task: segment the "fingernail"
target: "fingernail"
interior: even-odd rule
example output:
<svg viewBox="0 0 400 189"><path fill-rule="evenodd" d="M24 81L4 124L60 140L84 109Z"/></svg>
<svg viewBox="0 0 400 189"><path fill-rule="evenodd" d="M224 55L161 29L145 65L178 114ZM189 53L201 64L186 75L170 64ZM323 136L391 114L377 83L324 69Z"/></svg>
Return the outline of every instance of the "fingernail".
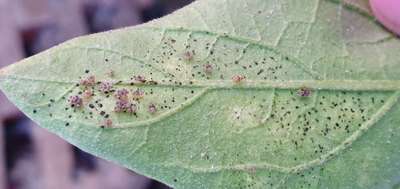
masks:
<svg viewBox="0 0 400 189"><path fill-rule="evenodd" d="M370 0L370 4L372 9L375 16L385 27L394 32L400 35L400 0Z"/></svg>

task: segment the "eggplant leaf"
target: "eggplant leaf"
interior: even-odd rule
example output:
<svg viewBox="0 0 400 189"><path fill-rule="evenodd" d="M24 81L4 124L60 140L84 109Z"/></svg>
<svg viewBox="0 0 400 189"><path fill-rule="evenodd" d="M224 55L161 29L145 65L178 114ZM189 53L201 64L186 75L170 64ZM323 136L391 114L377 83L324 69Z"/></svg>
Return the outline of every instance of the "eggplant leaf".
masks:
<svg viewBox="0 0 400 189"><path fill-rule="evenodd" d="M178 189L249 188L353 188L395 188L400 180L400 40L379 25L369 11L366 0L199 0L169 16L138 26L77 38L5 68L0 71L0 85L10 100L38 124L84 150L161 181Z"/></svg>

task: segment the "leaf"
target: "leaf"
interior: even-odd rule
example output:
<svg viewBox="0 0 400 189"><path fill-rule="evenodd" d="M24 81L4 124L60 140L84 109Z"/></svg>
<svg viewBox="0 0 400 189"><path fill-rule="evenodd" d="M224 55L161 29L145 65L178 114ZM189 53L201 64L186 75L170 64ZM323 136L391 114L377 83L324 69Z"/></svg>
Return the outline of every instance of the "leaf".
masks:
<svg viewBox="0 0 400 189"><path fill-rule="evenodd" d="M366 0L226 0L200 0L168 16L139 26L77 38L3 69L0 74L1 87L10 99L31 118L44 127L84 150L166 183L176 188L369 188L393 188L399 183L400 175L400 65L400 40L383 29L370 14ZM118 100L113 94L119 91L120 98L130 100ZM129 95L124 95L122 89L128 89Z"/></svg>

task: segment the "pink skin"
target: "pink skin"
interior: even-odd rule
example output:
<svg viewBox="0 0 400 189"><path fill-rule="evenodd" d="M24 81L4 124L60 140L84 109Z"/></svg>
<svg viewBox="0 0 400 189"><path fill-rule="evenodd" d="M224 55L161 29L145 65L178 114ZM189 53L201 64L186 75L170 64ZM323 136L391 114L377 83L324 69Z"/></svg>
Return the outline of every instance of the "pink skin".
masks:
<svg viewBox="0 0 400 189"><path fill-rule="evenodd" d="M399 35L400 35L400 0L370 0L370 4L374 14L376 17L385 27Z"/></svg>

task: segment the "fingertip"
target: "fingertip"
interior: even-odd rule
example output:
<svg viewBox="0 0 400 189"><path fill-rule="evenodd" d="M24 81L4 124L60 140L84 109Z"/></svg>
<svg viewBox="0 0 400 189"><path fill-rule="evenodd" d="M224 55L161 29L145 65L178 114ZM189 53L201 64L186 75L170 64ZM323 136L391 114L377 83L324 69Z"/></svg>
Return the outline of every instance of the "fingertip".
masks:
<svg viewBox="0 0 400 189"><path fill-rule="evenodd" d="M370 0L370 4L372 9L375 16L385 27L399 35L400 35L400 0Z"/></svg>

